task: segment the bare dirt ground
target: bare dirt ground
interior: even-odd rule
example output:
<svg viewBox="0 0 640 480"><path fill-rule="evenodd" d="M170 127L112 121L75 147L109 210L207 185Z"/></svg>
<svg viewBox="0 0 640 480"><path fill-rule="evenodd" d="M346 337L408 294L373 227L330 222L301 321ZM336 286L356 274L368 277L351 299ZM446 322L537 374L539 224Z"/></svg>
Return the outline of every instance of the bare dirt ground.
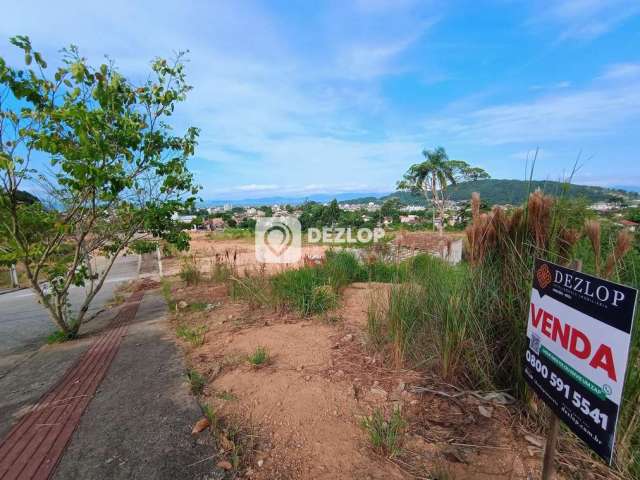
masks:
<svg viewBox="0 0 640 480"><path fill-rule="evenodd" d="M372 296L384 300L388 284L352 284L343 292L341 305L330 318L302 318L296 314L255 307L226 298L224 287L174 288L174 299L192 301L215 297L216 307L209 311L195 313L180 320L206 326L207 332L203 344L197 347L182 340L189 364L207 380L200 401L213 407L220 418L241 418L244 425L250 425L257 442L254 450L230 478L275 479L517 479L538 478L541 450L525 440L525 432L516 429L515 412L506 406L458 392L421 372L392 367L369 347L366 333L367 309ZM399 408L407 422L400 453L390 459L373 450L361 422L363 417L371 414L376 408L388 414ZM260 368L249 365L246 358L259 346L265 347L271 356L269 362ZM224 456L227 439L221 439L220 453Z"/></svg>
<svg viewBox="0 0 640 480"><path fill-rule="evenodd" d="M205 274L209 273L215 268L216 262L234 265L239 273L254 272L261 269L270 275L282 270L303 265L305 258L322 258L327 247L320 245L303 245L301 259L298 263L282 265L278 264L269 264L261 267L256 261L255 252L255 242L254 238L238 239L211 239L211 235L207 232L190 232L191 240L188 254L177 255L163 260L163 267L165 275L175 275L180 271L182 257L192 256L196 259L199 269Z"/></svg>

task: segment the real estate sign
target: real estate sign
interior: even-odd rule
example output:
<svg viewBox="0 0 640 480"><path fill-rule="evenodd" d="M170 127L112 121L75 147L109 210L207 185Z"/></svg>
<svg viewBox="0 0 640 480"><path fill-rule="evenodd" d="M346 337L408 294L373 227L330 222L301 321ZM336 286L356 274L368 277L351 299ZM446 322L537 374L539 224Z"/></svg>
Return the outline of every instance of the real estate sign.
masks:
<svg viewBox="0 0 640 480"><path fill-rule="evenodd" d="M527 330L528 344L524 361L525 379L541 398L571 429L607 462L611 463L616 427L625 377L637 294L636 290L551 263L540 259L536 259Z"/></svg>

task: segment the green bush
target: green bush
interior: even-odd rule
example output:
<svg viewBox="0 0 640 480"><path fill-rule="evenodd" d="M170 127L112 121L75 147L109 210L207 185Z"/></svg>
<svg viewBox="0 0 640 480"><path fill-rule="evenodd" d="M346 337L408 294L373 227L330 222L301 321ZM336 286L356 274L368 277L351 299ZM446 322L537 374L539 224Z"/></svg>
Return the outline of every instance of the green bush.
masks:
<svg viewBox="0 0 640 480"><path fill-rule="evenodd" d="M155 252L158 246L157 242L149 240L141 239L137 239L130 243L129 248L132 251L137 254L143 254Z"/></svg>

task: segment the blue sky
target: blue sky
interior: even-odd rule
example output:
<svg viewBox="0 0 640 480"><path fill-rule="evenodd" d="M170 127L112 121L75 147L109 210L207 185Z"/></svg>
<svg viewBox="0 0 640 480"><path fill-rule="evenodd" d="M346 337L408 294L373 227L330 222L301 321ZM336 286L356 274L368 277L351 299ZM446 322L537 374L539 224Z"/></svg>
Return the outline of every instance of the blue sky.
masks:
<svg viewBox="0 0 640 480"><path fill-rule="evenodd" d="M153 56L170 56L177 49L190 49L188 75L194 90L173 119L177 129L191 124L202 129L199 147L191 165L203 187L202 197L231 199L281 195L301 196L322 192L389 192L409 165L420 160L420 150L441 145L455 158L486 168L494 178L523 178L527 155L540 148L535 177L556 180L569 170L580 151L583 165L575 180L579 183L603 185L640 185L640 50L640 3L633 1L560 0L550 1L414 1L408 0L312 1L116 1L108 2L23 0L2 5L1 37L26 33L49 60L59 48L74 42L96 64L107 53L130 77L141 78ZM6 40L0 44L0 56L17 59Z"/></svg>

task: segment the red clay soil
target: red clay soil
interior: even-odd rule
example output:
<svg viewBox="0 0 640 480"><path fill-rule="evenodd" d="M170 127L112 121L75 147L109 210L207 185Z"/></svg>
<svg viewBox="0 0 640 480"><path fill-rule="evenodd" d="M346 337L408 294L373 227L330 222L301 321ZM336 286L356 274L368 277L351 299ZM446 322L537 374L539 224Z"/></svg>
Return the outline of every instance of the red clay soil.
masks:
<svg viewBox="0 0 640 480"><path fill-rule="evenodd" d="M89 348L65 374L58 383L53 386L32 409L21 418L0 444L0 480L29 479L46 479L51 477L86 408L91 400L117 352L130 320L134 318L145 291L141 289L132 294L111 323L110 328L95 340Z"/></svg>

